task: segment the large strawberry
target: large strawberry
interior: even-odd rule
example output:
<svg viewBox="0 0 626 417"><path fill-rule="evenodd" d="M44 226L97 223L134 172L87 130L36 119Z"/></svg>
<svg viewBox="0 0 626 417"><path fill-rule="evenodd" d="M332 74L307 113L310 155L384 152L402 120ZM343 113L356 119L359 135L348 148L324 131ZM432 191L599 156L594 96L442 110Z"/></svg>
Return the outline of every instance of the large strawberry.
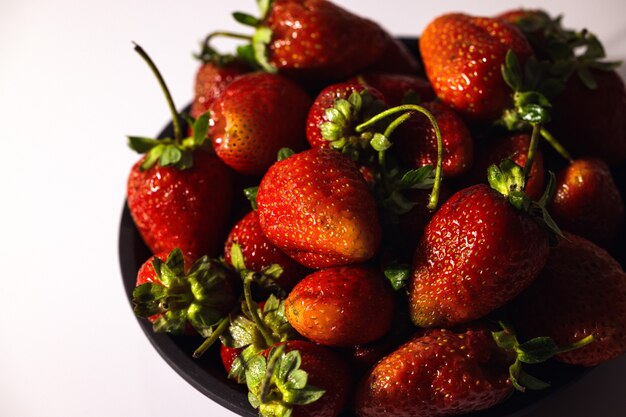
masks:
<svg viewBox="0 0 626 417"><path fill-rule="evenodd" d="M595 342L581 349L559 355L557 359L569 363L586 366L592 366L619 356L626 353L626 275L619 263L604 250L587 240L565 232L564 238L560 240L558 246L552 249L546 265L534 283L513 303L512 314L512 321L521 334L530 337L539 335L552 337L557 343L568 344L590 335L594 336Z"/></svg>
<svg viewBox="0 0 626 417"><path fill-rule="evenodd" d="M174 124L174 138L159 140L130 136L130 145L133 149L146 155L132 167L127 184L127 202L133 219L141 236L153 253L169 252L176 248L197 257L217 254L226 231L225 227L229 218L232 197L231 172L218 158L203 149L203 143L206 136L208 120L206 115L197 119L194 125L192 138L182 139L181 125L170 95L161 76L152 62L138 45L135 49L149 62L166 93Z"/></svg>
<svg viewBox="0 0 626 417"><path fill-rule="evenodd" d="M264 73L253 73L241 76L228 85L219 98L214 101L210 108L212 124L209 132L215 151L219 158L236 171L248 175L262 175L276 159L279 149L286 147L299 151L305 147L305 123L311 101L306 92L295 83L280 75Z"/></svg>
<svg viewBox="0 0 626 417"><path fill-rule="evenodd" d="M285 312L290 324L301 334L311 341L329 346L350 346L368 343L380 338L390 329L392 319L394 302L391 287L381 272L368 267L351 265L346 267L328 268L314 273L304 278L291 292L285 301Z"/></svg>
<svg viewBox="0 0 626 417"><path fill-rule="evenodd" d="M621 234L624 224L624 203L610 171L605 162L596 158L582 158L574 161L558 173L555 195L549 209L556 222L563 229L588 239L600 246L607 248L611 248Z"/></svg>
<svg viewBox="0 0 626 417"><path fill-rule="evenodd" d="M374 256L379 248L381 231L376 203L355 163L337 152L323 149L312 149L291 156L274 164L263 178L258 190L257 199L260 225L266 237L290 256L309 268L322 268L366 261Z"/></svg>
<svg viewBox="0 0 626 417"><path fill-rule="evenodd" d="M490 182L493 188L483 184L475 185L457 192L440 208L426 227L423 237L415 253L409 290L411 319L416 325L425 327L448 326L477 319L502 306L531 284L545 263L549 253L548 234L537 221L528 215L534 211L539 217L548 218L544 199L539 203L531 202L523 191L523 180L520 167L506 159L498 170L496 166L490 167Z"/></svg>
<svg viewBox="0 0 626 417"><path fill-rule="evenodd" d="M484 17L474 17L458 13L451 13L438 17L425 28L420 39L420 48L426 73L438 97L463 115L477 121L488 121L499 117L511 103L511 91L502 77L501 68L505 63L507 51L512 50L522 62L532 54L531 47L522 33L516 28L501 20Z"/></svg>

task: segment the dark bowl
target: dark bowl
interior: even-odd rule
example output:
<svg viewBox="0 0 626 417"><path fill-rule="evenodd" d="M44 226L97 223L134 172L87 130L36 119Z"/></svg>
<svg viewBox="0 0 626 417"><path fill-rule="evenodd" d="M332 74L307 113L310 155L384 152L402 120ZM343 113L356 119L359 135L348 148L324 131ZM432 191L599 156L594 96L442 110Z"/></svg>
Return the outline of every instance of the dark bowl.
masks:
<svg viewBox="0 0 626 417"><path fill-rule="evenodd" d="M151 324L148 320L138 318L139 324L154 347L168 364L189 383L212 400L239 415L247 417L257 417L257 412L248 404L246 388L228 379L219 356L218 343L214 346L199 359L194 359L191 354L203 342L199 337L181 336L153 332ZM505 402L487 410L465 415L469 417L519 417L528 413L545 399L586 374L589 369L567 365L553 361L533 366L528 369L533 375L551 384L550 388L538 391L516 392ZM138 269L151 255L135 227L126 203L122 213L119 238L119 254L123 281L127 297L132 303L132 293L134 288ZM614 174L621 192L626 196L626 169L621 166ZM622 243L613 254L624 266L626 257L626 244ZM159 138L173 135L171 123L160 133ZM417 39L402 39L413 50L417 50ZM355 417L354 413L346 410L341 417Z"/></svg>

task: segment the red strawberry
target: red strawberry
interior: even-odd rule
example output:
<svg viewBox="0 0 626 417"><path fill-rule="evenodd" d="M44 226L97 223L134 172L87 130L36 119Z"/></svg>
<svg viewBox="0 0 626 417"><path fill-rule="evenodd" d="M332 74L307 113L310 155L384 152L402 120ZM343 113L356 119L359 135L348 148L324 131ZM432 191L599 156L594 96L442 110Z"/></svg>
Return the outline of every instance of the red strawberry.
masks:
<svg viewBox="0 0 626 417"><path fill-rule="evenodd" d="M368 72L359 76L367 86L372 87L382 93L386 102L391 106L398 106L410 101L411 103L432 101L436 97L428 80L414 75L379 72Z"/></svg>
<svg viewBox="0 0 626 417"><path fill-rule="evenodd" d="M611 248L621 234L624 223L624 205L620 192L606 163L596 158L586 158L576 160L558 173L556 191L554 198L549 208L550 212L557 223L563 229L588 239L600 246L607 248Z"/></svg>
<svg viewBox="0 0 626 417"><path fill-rule="evenodd" d="M224 367L225 371L230 374L233 364L243 349L239 348L229 347L221 343L220 348L220 358Z"/></svg>
<svg viewBox="0 0 626 417"><path fill-rule="evenodd" d="M513 392L513 386L509 378L509 367L513 362L511 356L497 346L490 332L482 328L477 327L458 332L444 329L432 329L418 335L378 362L360 383L356 398L356 413L360 417L408 416L419 417L433 417L462 414L489 408L501 402Z"/></svg>
<svg viewBox="0 0 626 417"><path fill-rule="evenodd" d="M308 273L307 269L288 256L265 237L260 226L257 211L253 210L244 216L231 230L227 238L224 251L224 256L227 263L232 265L231 260L231 250L233 243L238 243L243 254L245 264L248 269L259 272L264 268L276 263L282 267L283 271L277 282L284 290L289 291Z"/></svg>
<svg viewBox="0 0 626 417"><path fill-rule="evenodd" d="M426 27L420 39L420 48L426 73L437 95L442 101L451 106L464 116L477 121L488 121L498 118L512 102L511 90L506 84L501 74L501 68L504 63L507 51L511 49L522 63L532 54L531 47L522 33L516 28L500 20L484 17L474 17L458 13L452 13L438 17Z"/></svg>
<svg viewBox="0 0 626 417"><path fill-rule="evenodd" d="M134 49L146 60L155 73L165 93L172 114L174 137L157 140L140 137L129 137L129 145L138 152L147 154L131 168L127 184L127 200L129 209L136 226L143 239L153 253L169 252L176 248L196 256L217 254L226 230L225 226L229 219L232 196L231 171L217 158L202 149L208 122L206 115L197 119L192 129L193 137L183 140L179 115L174 112L175 106L158 70L146 53L137 45Z"/></svg>
<svg viewBox="0 0 626 417"><path fill-rule="evenodd" d="M260 225L266 237L290 256L309 268L319 268L363 262L374 256L380 244L381 232L376 203L355 163L337 152L321 149L311 149L287 158L274 164L264 176L258 189L257 200Z"/></svg>
<svg viewBox="0 0 626 417"><path fill-rule="evenodd" d="M421 71L421 66L411 51L404 42L394 37L387 33L385 43L382 54L374 64L367 69L370 71L415 76Z"/></svg>
<svg viewBox="0 0 626 417"><path fill-rule="evenodd" d="M445 176L451 178L460 176L471 167L474 155L474 146L472 138L465 123L454 110L444 104L436 102L425 103L421 105L432 113L435 118L440 129L443 143L443 171ZM437 162L437 141L433 125L423 114L415 114L395 132L393 139L397 145L397 151L401 159L411 168L418 168L425 165L435 166Z"/></svg>
<svg viewBox="0 0 626 417"><path fill-rule="evenodd" d="M480 183L487 183L487 171L489 167L494 164L498 164L504 159L510 159L517 164L523 167L526 163L530 142L530 135L526 133L519 133L509 136L477 141L477 150L475 154L474 166L468 174L466 179L473 184ZM543 156L542 152L538 149L534 157L525 191L531 199L538 199L541 195L545 187L545 174Z"/></svg>
<svg viewBox="0 0 626 417"><path fill-rule="evenodd" d="M382 54L389 36L377 23L357 16L327 0L272 0L264 14L256 33L257 45L257 59L266 69L279 72L299 79L320 80L337 80L344 79L374 64Z"/></svg>
<svg viewBox="0 0 626 417"><path fill-rule="evenodd" d="M416 325L424 327L448 326L477 319L502 306L531 284L545 263L549 252L548 235L537 222L524 212L529 205L545 213L545 208L538 204L534 206L519 194L521 180L521 169L509 161L501 165L503 171L492 170L492 177L498 177L492 184L498 191L482 184L473 186L457 192L440 208L426 227L424 235L414 257L409 291L411 319Z"/></svg>
<svg viewBox="0 0 626 417"><path fill-rule="evenodd" d="M235 277L233 271L216 261L212 260L205 256L194 262L190 262L191 257L175 248L171 253L154 256L144 263L138 270L137 285L133 292L134 313L140 317L148 318L153 324L154 332L168 332L176 334L193 334L194 330L206 338L213 332L213 328L230 312L236 302Z"/></svg>
<svg viewBox="0 0 626 417"><path fill-rule="evenodd" d="M351 385L351 371L341 357L326 348L304 341L289 341L284 344L278 345L256 356L250 362L245 376L249 391L248 398L252 406L259 409L259 416L286 417L290 415L294 417L337 417L346 407ZM265 380L268 384L269 394L263 396L262 389ZM266 375L268 369L272 369L269 380Z"/></svg>
<svg viewBox="0 0 626 417"><path fill-rule="evenodd" d="M210 109L211 113L212 126L209 133L213 141L213 146L219 158L236 171L248 175L261 175L275 161L279 150L286 147L299 151L305 147L305 123L311 100L303 89L291 81L279 75L263 73L253 73L241 76L228 85L220 97L214 101Z"/></svg>
<svg viewBox="0 0 626 417"><path fill-rule="evenodd" d="M617 261L612 258L607 252L586 239L565 232L565 236L551 252L546 265L534 283L514 302L512 310L512 321L521 334L531 337L537 335L552 337L559 345L572 343L586 336L593 335L596 341L578 350L558 355L557 359L569 363L586 366L592 366L619 356L626 352L626 275Z"/></svg>
<svg viewBox="0 0 626 417"><path fill-rule="evenodd" d="M345 267L331 268L318 271L304 278L291 292L285 301L285 310L288 321L297 331L311 341L330 346L350 346L368 343L380 338L390 329L394 303L392 290L382 273L372 268L361 266L349 266Z"/></svg>

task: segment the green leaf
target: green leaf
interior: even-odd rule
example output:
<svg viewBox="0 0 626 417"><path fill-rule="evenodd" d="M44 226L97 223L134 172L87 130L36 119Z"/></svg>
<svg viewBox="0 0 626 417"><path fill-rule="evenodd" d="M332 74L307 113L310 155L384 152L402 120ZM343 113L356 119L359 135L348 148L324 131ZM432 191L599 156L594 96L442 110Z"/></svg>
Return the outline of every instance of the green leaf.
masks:
<svg viewBox="0 0 626 417"><path fill-rule="evenodd" d="M187 318L186 311L182 310L173 311L169 310L159 317L153 324L153 331L157 333L165 332L178 335L183 334L184 329Z"/></svg>
<svg viewBox="0 0 626 417"><path fill-rule="evenodd" d="M392 144L387 137L382 134L378 133L375 133L374 136L370 142L370 143L374 150L380 152L384 151L388 149L392 146Z"/></svg>
<svg viewBox="0 0 626 417"><path fill-rule="evenodd" d="M350 120L352 117L352 106L348 100L342 99L337 99L334 104L334 108L340 112L343 116L345 121L346 120Z"/></svg>
<svg viewBox="0 0 626 417"><path fill-rule="evenodd" d="M255 56L255 52L252 44L246 44L237 46L236 50L236 54L239 58L253 67L257 65L257 62Z"/></svg>
<svg viewBox="0 0 626 417"><path fill-rule="evenodd" d="M254 186L256 187L249 187L243 190L245 196L250 202L253 210L257 210L258 208L256 201L259 186Z"/></svg>
<svg viewBox="0 0 626 417"><path fill-rule="evenodd" d="M324 122L319 126L322 136L326 140L330 141L334 141L340 139L343 134L343 131L341 126L335 123L331 122Z"/></svg>
<svg viewBox="0 0 626 417"><path fill-rule="evenodd" d="M247 394L248 400L249 402L252 407L252 408L257 409L260 407L260 402L256 396L253 392L248 392L248 396Z"/></svg>
<svg viewBox="0 0 626 417"><path fill-rule="evenodd" d="M290 157L294 155L295 153L296 152L287 147L283 147L285 148L282 148L278 151L277 158L278 161L281 161Z"/></svg>
<svg viewBox="0 0 626 417"><path fill-rule="evenodd" d="M529 104L520 108L521 119L531 124L544 124L550 121L550 116L546 109L540 105L536 104Z"/></svg>
<svg viewBox="0 0 626 417"><path fill-rule="evenodd" d="M260 385L264 378L266 374L266 360L260 355L256 355L249 360L247 364L247 369L245 373L246 383L249 389L252 390Z"/></svg>
<svg viewBox="0 0 626 417"><path fill-rule="evenodd" d="M363 98L360 94L356 92L352 92L349 97L348 100L349 104L352 106L354 114L359 114L362 108L363 104Z"/></svg>
<svg viewBox="0 0 626 417"><path fill-rule="evenodd" d="M593 90L597 89L598 86L596 81L591 72L587 67L579 67L577 74L578 77L588 89Z"/></svg>
<svg viewBox="0 0 626 417"><path fill-rule="evenodd" d="M270 73L277 73L277 68L270 63L268 57L267 51L267 47L271 41L272 37L272 32L270 28L262 26L258 27L253 36L252 45L256 62L266 71Z"/></svg>
<svg viewBox="0 0 626 417"><path fill-rule="evenodd" d="M509 373L511 382L515 389L521 392L525 392L526 387L521 384L519 380L520 376L522 372L522 365L520 361L516 359L514 363L509 366Z"/></svg>
<svg viewBox="0 0 626 417"><path fill-rule="evenodd" d="M255 27L259 25L260 24L259 20L255 17L246 13L240 12L234 12L232 15L235 20L240 23L247 26Z"/></svg>
<svg viewBox="0 0 626 417"><path fill-rule="evenodd" d="M142 137L132 136L128 136L128 145L130 148L138 153L142 154L146 153L159 144L161 141L155 139Z"/></svg>
<svg viewBox="0 0 626 417"><path fill-rule="evenodd" d="M325 110L325 116L327 120L338 125L345 125L346 121L346 116L338 109L334 107L333 108L329 108Z"/></svg>
<svg viewBox="0 0 626 417"><path fill-rule="evenodd" d="M408 171L403 174L399 182L399 186L404 189L428 189L433 188L435 171L431 165L426 165L417 169L413 169Z"/></svg>
<svg viewBox="0 0 626 417"><path fill-rule="evenodd" d="M306 387L306 388L295 391L289 403L295 405L305 405L310 404L320 399L326 392L322 389L311 386Z"/></svg>
<svg viewBox="0 0 626 417"><path fill-rule="evenodd" d="M534 390L540 390L549 388L550 384L543 381L527 373L521 368L518 378L518 383L523 386L529 389Z"/></svg>
<svg viewBox="0 0 626 417"><path fill-rule="evenodd" d="M305 388L307 384L308 380L308 373L301 369L297 369L289 373L287 379L286 383L286 387L291 390L300 390Z"/></svg>
<svg viewBox="0 0 626 417"><path fill-rule="evenodd" d="M385 268L384 273L385 277L389 280L394 290L398 290L404 287L411 275L411 270L410 265L404 264L400 264L398 265L391 265Z"/></svg>
<svg viewBox="0 0 626 417"><path fill-rule="evenodd" d="M280 360L278 369L277 376L280 381L287 381L288 376L293 372L299 369L301 362L301 355L296 349L285 354L281 360Z"/></svg>
<svg viewBox="0 0 626 417"><path fill-rule="evenodd" d="M504 65L503 65L501 70L504 80L509 86L514 91L518 91L523 88L523 84L521 71L518 59L515 53L510 49L507 52Z"/></svg>
<svg viewBox="0 0 626 417"><path fill-rule="evenodd" d="M175 165L176 169L181 170L189 169L194 166L193 165L193 155L192 151L188 150L185 150L181 151L181 158Z"/></svg>
<svg viewBox="0 0 626 417"><path fill-rule="evenodd" d="M247 270L245 263L245 259L241 248L238 243L234 242L231 247L230 253L232 266L239 272Z"/></svg>
<svg viewBox="0 0 626 417"><path fill-rule="evenodd" d="M196 119L193 125L193 134L194 144L197 146L201 146L206 139L208 133L210 114L210 112L206 112Z"/></svg>
<svg viewBox="0 0 626 417"><path fill-rule="evenodd" d="M150 169L159 159L164 151L166 147L164 144L158 144L149 151L148 151L144 160L140 166L140 170L143 171Z"/></svg>
<svg viewBox="0 0 626 417"><path fill-rule="evenodd" d="M583 55L584 59L594 61L606 57L606 54L603 45L595 35L588 33L587 40L586 49Z"/></svg>
<svg viewBox="0 0 626 417"><path fill-rule="evenodd" d="M187 319L201 336L207 338L212 334L214 326L221 320L223 316L221 312L215 309L194 303L189 308L187 314Z"/></svg>
<svg viewBox="0 0 626 417"><path fill-rule="evenodd" d="M518 93L515 96L517 106L523 107L529 105L535 104L544 107L551 107L550 101L542 94L538 92L533 91Z"/></svg>
<svg viewBox="0 0 626 417"><path fill-rule="evenodd" d="M165 297L167 292L166 288L161 285L149 282L140 285L135 288L132 295L133 299L133 310L136 315L140 317L145 318L165 312L161 307L160 301Z"/></svg>
<svg viewBox="0 0 626 417"><path fill-rule="evenodd" d="M537 337L521 344L517 347L518 357L519 360L524 363L533 364L544 362L552 357L557 353L558 347L552 338L547 337Z"/></svg>
<svg viewBox="0 0 626 417"><path fill-rule="evenodd" d="M273 0L257 0L257 3L259 8L261 19L264 19L267 15L270 9Z"/></svg>
<svg viewBox="0 0 626 417"><path fill-rule="evenodd" d="M159 165L163 167L174 165L180 161L182 157L182 153L178 146L170 145L165 147L159 159Z"/></svg>
<svg viewBox="0 0 626 417"><path fill-rule="evenodd" d="M185 271L184 270L184 258L182 252L179 248L176 248L170 252L165 263L173 273L179 275L183 275Z"/></svg>

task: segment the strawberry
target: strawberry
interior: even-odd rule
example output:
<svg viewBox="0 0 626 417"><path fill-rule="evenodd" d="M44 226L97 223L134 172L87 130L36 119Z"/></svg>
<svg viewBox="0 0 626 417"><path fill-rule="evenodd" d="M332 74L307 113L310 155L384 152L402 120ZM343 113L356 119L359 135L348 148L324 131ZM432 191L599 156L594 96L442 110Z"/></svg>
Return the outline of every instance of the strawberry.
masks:
<svg viewBox="0 0 626 417"><path fill-rule="evenodd" d="M351 384L350 370L342 358L330 350L306 341L290 341L275 346L252 358L246 371L246 380L249 391L248 398L252 406L259 411L259 416L264 417L337 417L346 407Z"/></svg>
<svg viewBox="0 0 626 417"><path fill-rule="evenodd" d="M237 243L241 248L244 259L245 265L251 270L259 272L264 268L268 267L273 264L279 264L283 270L277 281L278 285L286 291L290 291L303 277L307 275L308 270L288 256L266 238L261 229L259 222L257 211L252 210L241 219L231 230L225 243L224 256L227 263L232 265L231 260L231 251L233 243Z"/></svg>
<svg viewBox="0 0 626 417"><path fill-rule="evenodd" d="M360 417L404 416L431 417L461 414L485 409L501 402L513 392L513 386L509 378L509 367L513 362L512 358L498 347L490 332L482 328L470 328L464 331L455 331L443 329L432 329L419 334L390 354L379 361L360 383L356 394L356 414Z"/></svg>
<svg viewBox="0 0 626 417"><path fill-rule="evenodd" d="M131 215L142 238L153 253L169 252L177 248L196 257L207 254L214 255L218 251L226 231L225 226L230 216L232 193L231 172L218 158L202 149L206 136L208 119L206 115L197 119L193 129L193 137L183 140L179 117L175 112L175 106L160 74L150 59L140 47L136 45L136 50L149 64L154 71L164 90L171 110L174 128L174 139L157 140L140 137L129 137L129 144L135 151L147 154L131 168L127 184L127 200Z"/></svg>
<svg viewBox="0 0 626 417"><path fill-rule="evenodd" d="M192 329L206 338L214 331L214 327L230 312L236 302L235 274L218 261L210 260L206 255L191 263L191 256L182 253L178 248L168 254L163 253L152 257L141 266L138 272L137 285L133 293L134 313L140 317L148 318L152 322L154 332L167 332L177 334L193 334Z"/></svg>
<svg viewBox="0 0 626 417"><path fill-rule="evenodd" d="M234 170L245 175L262 175L276 159L277 152L284 147L300 150L305 147L305 122L311 101L306 92L296 84L280 75L263 73L244 74L228 85L219 98L214 101L210 108L212 125L209 133L212 138L214 149L218 157Z"/></svg>
<svg viewBox="0 0 626 417"><path fill-rule="evenodd" d="M382 53L374 64L367 69L369 71L416 76L421 70L421 65L415 57L412 52L403 41L392 36L386 32L385 46Z"/></svg>
<svg viewBox="0 0 626 417"><path fill-rule="evenodd" d="M381 92L386 102L391 106L398 106L409 102L414 103L431 101L435 99L435 95L429 82L424 78L414 75L380 72L366 72L358 77L364 84Z"/></svg>
<svg viewBox="0 0 626 417"><path fill-rule="evenodd" d="M588 239L600 246L607 248L611 248L620 236L624 223L624 203L610 171L605 162L596 158L584 158L576 160L558 173L556 191L554 198L549 208L550 212L557 223L563 229Z"/></svg>
<svg viewBox="0 0 626 417"><path fill-rule="evenodd" d="M561 361L582 366L593 366L626 353L626 275L617 261L604 250L586 239L566 232L558 245L552 249L546 265L536 280L513 304L511 311L511 320L521 334L531 337L537 335L550 336L559 344L571 343L584 336L593 335L596 341L588 346L578 350L558 355L556 358Z"/></svg>
<svg viewBox="0 0 626 417"><path fill-rule="evenodd" d="M252 39L252 43L257 63L270 72L277 72L302 80L339 80L344 79L376 63L388 44L389 36L377 23L355 15L329 1L323 0L273 0L262 3L261 20L246 15L241 21L256 26L256 32Z"/></svg>
<svg viewBox="0 0 626 417"><path fill-rule="evenodd" d="M470 133L465 123L456 112L446 105L435 101L422 104L435 118L440 130L443 143L443 173L448 178L458 177L470 169L474 155L474 144ZM397 152L406 165L412 168L418 168L425 165L435 166L437 161L437 140L433 125L424 115L417 114L396 130L394 140L397 145Z"/></svg>
<svg viewBox="0 0 626 417"><path fill-rule="evenodd" d="M379 248L381 231L376 203L355 163L337 152L323 149L311 149L284 159L272 165L260 183L257 196L259 219L262 231L268 239L290 256L308 268L319 268L363 262L373 257Z"/></svg>
<svg viewBox="0 0 626 417"><path fill-rule="evenodd" d="M350 346L368 343L380 338L390 329L394 302L391 288L380 271L367 267L351 265L344 267L330 268L315 272L298 283L285 300L285 310L288 321L301 335L314 342L329 346Z"/></svg>
<svg viewBox="0 0 626 417"><path fill-rule="evenodd" d="M417 325L423 327L448 326L480 318L505 304L531 284L545 263L549 253L548 234L537 221L529 216L529 212L537 212L539 217L548 216L545 206L545 198L539 203L531 202L522 191L524 180L521 176L521 168L509 160L505 160L499 170L494 165L490 169L490 183L494 188L481 184L469 187L454 194L436 213L426 227L423 237L414 255L409 291L411 320Z"/></svg>
<svg viewBox="0 0 626 417"><path fill-rule="evenodd" d="M438 97L445 103L451 106L462 115L476 121L488 121L498 118L511 103L511 91L501 75L501 68L504 64L507 51L512 50L522 62L532 55L531 47L522 33L516 28L500 20L486 17L474 17L458 13L451 13L438 17L424 29L419 45L426 73Z"/></svg>

